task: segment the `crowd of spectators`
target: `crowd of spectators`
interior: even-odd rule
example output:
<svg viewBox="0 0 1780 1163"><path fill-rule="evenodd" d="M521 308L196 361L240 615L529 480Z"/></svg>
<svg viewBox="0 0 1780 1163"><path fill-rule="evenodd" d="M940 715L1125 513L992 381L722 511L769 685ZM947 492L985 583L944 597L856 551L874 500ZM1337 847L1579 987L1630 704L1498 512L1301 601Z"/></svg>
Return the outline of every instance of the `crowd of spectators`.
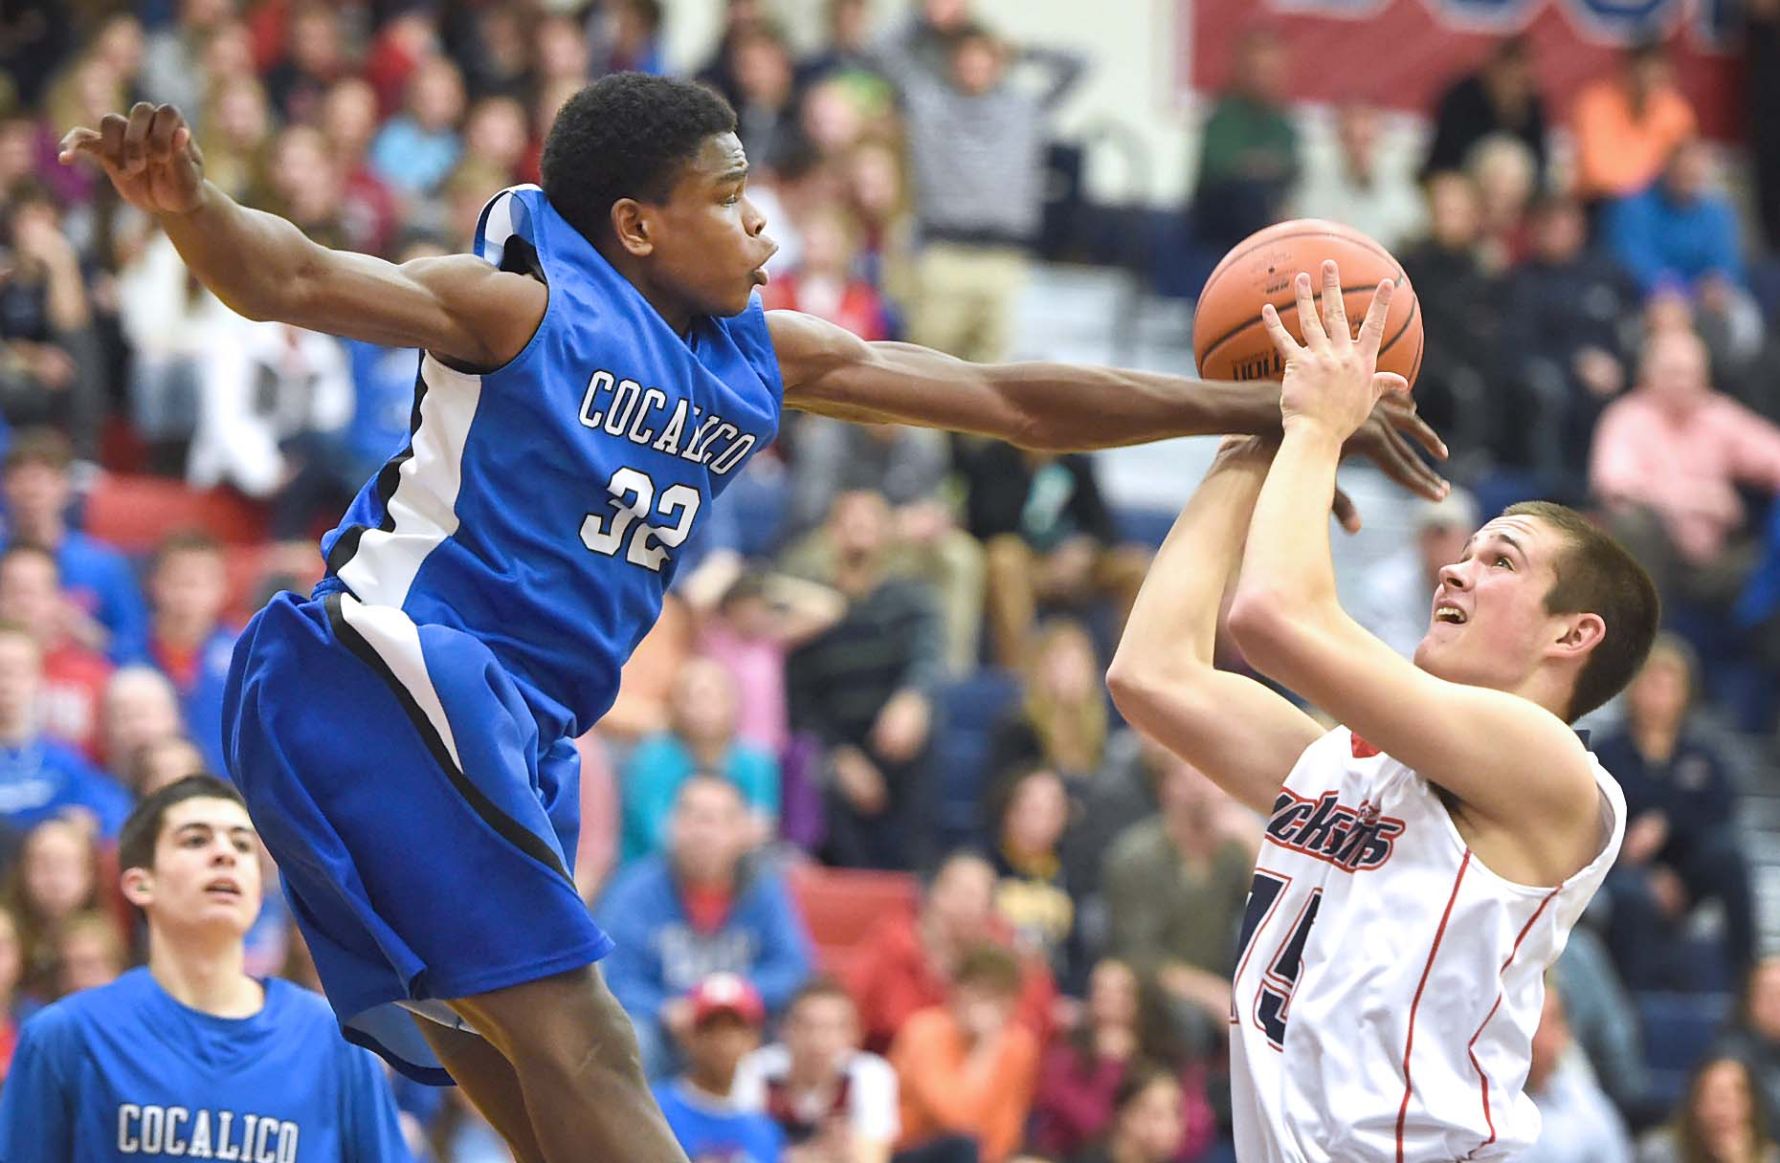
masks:
<svg viewBox="0 0 1780 1163"><path fill-rule="evenodd" d="M582 741L584 825L576 880L618 947L604 966L688 1152L812 1163L1203 1160L1227 1151L1225 1037L1236 936L1261 827L1198 772L1122 727L1100 675L1149 560L1097 480L1096 462L930 432L788 416L781 444L753 464L686 550L664 616L630 662L613 712ZM543 133L565 98L605 71L665 69L660 0L396 6L207 0L70 7L33 0L0 15L0 224L7 249L0 289L0 500L0 1079L19 1023L46 1002L117 976L142 953L116 885L114 838L132 800L195 770L221 771L220 692L240 617L273 589L314 579L316 536L407 436L415 354L239 319L189 278L169 242L89 171L53 163L58 134L138 99L177 102L194 125L212 182L327 242L400 260L465 250L487 197L537 174ZM1202 130L1189 237L1217 253L1253 229L1301 212L1352 221L1398 252L1422 299L1429 348L1417 397L1452 445L1459 493L1416 512L1413 543L1372 567L1355 613L1396 649L1414 650L1434 579L1482 517L1534 494L1589 505L1653 567L1675 622L1595 747L1625 787L1631 817L1622 861L1554 976L1528 1086L1549 1127L1536 1159L1767 1159L1766 1107L1780 1115L1780 963L1761 959L1749 863L1735 828L1736 775L1696 714L1734 665L1770 672L1780 651L1780 392L1751 370L1771 347L1757 254L1659 44L1640 46L1562 110L1544 96L1528 46L1508 40L1438 100L1423 165L1396 166L1381 148L1382 114L1358 102L1335 109L1331 148L1306 144L1285 43L1257 28ZM1014 43L975 19L968 0L921 0L881 27L866 0L830 0L819 45L801 54L764 0L725 0L720 38L694 74L730 99L755 170L749 188L783 246L765 297L876 339L909 338L973 360L1004 358L1045 208L1048 119L1086 67L1073 52ZM245 577L236 546L181 528L132 558L84 530L83 510L98 482L149 474L247 497L264 522ZM1646 1068L1633 996L1698 989L1702 955L1747 990L1721 1040L1667 1093ZM442 1160L495 1158L468 1105L398 1089L416 1146ZM247 941L250 969L314 983L304 949L275 888ZM815 905L823 887L899 886L846 936ZM1773 52L1780 5L1750 3L1750 53Z"/></svg>

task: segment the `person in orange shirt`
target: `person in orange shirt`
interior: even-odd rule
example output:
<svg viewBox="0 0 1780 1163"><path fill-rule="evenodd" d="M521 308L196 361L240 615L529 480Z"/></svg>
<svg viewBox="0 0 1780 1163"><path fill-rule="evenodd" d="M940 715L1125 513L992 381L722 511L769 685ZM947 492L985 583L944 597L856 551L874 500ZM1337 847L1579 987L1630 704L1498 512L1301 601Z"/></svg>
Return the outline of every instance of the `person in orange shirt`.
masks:
<svg viewBox="0 0 1780 1163"><path fill-rule="evenodd" d="M1571 115L1576 151L1576 194L1587 202L1627 196L1644 190L1660 176L1676 146L1696 134L1695 112L1675 84L1673 68L1660 41L1648 41L1631 49L1618 73L1590 83L1576 97Z"/></svg>
<svg viewBox="0 0 1780 1163"><path fill-rule="evenodd" d="M1021 965L1013 953L993 945L983 945L966 952L958 967L949 1004L919 1011L908 1019L892 1046L890 1060L899 1078L902 1137L892 1163L962 1163L967 1160L996 1163L1009 1159L1019 1147L1035 1086L1040 1049L1036 1036L1012 1019L1021 984Z"/></svg>

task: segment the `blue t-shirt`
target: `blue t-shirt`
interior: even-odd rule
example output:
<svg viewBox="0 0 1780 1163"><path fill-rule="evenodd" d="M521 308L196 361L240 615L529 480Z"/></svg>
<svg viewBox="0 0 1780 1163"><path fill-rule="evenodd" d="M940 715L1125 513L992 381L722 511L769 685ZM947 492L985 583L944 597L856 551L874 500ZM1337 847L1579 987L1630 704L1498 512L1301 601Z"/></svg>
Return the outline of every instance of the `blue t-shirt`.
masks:
<svg viewBox="0 0 1780 1163"><path fill-rule="evenodd" d="M325 1000L283 980L267 980L265 1006L252 1017L228 1020L191 1010L171 998L145 969L135 969L104 987L75 994L43 1010L24 1025L0 1101L0 1158L9 1163L94 1163L159 1156L280 1163L366 1163L409 1160L388 1083L377 1059L343 1040Z"/></svg>
<svg viewBox="0 0 1780 1163"><path fill-rule="evenodd" d="M78 606L104 626L111 635L104 652L116 664L125 665L142 659L146 646L149 618L136 574L128 558L118 550L81 532L70 530L54 550L63 590Z"/></svg>
<svg viewBox="0 0 1780 1163"><path fill-rule="evenodd" d="M114 840L132 806L129 794L109 776L95 768L78 751L43 737L17 747L0 746L0 820L22 831L75 807L89 809L97 819L102 836Z"/></svg>
<svg viewBox="0 0 1780 1163"><path fill-rule="evenodd" d="M628 863L664 849L666 825L681 785L699 771L691 751L677 736L666 732L649 737L638 744L624 764L622 775L622 863ZM780 801L780 773L777 761L764 749L738 742L730 747L717 773L736 786L751 808L776 820Z"/></svg>
<svg viewBox="0 0 1780 1163"><path fill-rule="evenodd" d="M676 1080L656 1085L654 1092L670 1127L692 1163L777 1163L785 1147L783 1132L773 1120L761 1112L739 1110L722 1101L695 1094L686 1084Z"/></svg>
<svg viewBox="0 0 1780 1163"><path fill-rule="evenodd" d="M222 712L228 674L238 631L219 625L198 649L189 672L182 675L169 670L157 646L151 643L150 654L156 666L163 671L178 693L182 716L187 734L203 754L209 771L220 776L227 771L223 751Z"/></svg>

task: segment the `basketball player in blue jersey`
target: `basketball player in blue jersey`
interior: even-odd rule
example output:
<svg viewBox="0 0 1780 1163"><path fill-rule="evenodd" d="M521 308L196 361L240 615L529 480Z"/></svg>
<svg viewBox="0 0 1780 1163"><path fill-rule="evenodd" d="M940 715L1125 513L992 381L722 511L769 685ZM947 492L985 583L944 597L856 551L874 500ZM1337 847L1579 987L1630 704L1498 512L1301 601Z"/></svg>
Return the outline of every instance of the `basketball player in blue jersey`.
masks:
<svg viewBox="0 0 1780 1163"><path fill-rule="evenodd" d="M375 1057L344 1042L325 1002L283 979L255 980L244 971L244 939L261 907L260 865L249 816L235 787L203 775L183 778L144 798L125 823L119 840L122 891L147 919L149 962L110 984L70 995L26 1021L0 1099L0 1158L9 1163L102 1163L129 1158L169 1156L260 1163L405 1163L410 1159L384 1070Z"/></svg>
<svg viewBox="0 0 1780 1163"><path fill-rule="evenodd" d="M128 202L154 215L197 278L239 313L380 344L421 348L410 444L366 486L324 547L329 571L310 599L281 594L243 632L228 688L224 740L233 775L278 862L332 1004L347 1030L417 1078L459 1082L523 1160L682 1160L645 1086L628 1023L593 967L611 943L591 922L569 876L578 823L574 740L610 707L623 661L656 619L677 555L714 499L776 431L782 405L844 418L953 428L1047 449L1088 449L1188 434L1279 430L1277 389L1036 363L976 367L910 344L869 344L808 315L763 311L754 293L775 247L744 191L749 170L729 106L702 88L672 79L618 74L585 88L559 112L542 155L543 186L504 190L485 208L472 254L396 264L316 246L286 220L241 207L203 179L202 158L176 109L144 104L67 135L62 157L97 160ZM1410 445L1439 446L1408 405L1386 403L1352 443L1399 480L1431 496L1442 487Z"/></svg>

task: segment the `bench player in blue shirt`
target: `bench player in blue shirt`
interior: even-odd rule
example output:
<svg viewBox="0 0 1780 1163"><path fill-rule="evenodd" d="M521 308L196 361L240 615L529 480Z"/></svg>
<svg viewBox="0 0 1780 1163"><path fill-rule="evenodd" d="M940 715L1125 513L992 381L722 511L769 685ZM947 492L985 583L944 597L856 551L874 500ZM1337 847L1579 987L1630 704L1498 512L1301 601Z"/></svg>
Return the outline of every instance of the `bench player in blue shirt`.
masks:
<svg viewBox="0 0 1780 1163"><path fill-rule="evenodd" d="M67 135L62 156L96 159L126 200L155 216L196 277L239 313L380 344L421 348L410 444L368 483L324 546L328 575L309 599L280 595L245 630L234 660L225 713L225 752L255 820L278 861L331 1002L348 1031L418 1078L459 1082L524 1160L682 1160L644 1084L627 1021L593 966L610 947L576 894L569 865L578 823L574 739L610 707L623 661L657 618L678 550L751 454L772 441L783 405L843 418L948 427L1047 449L1088 449L1198 433L1278 431L1277 389L1039 363L976 366L909 344L869 343L805 314L763 311L754 293L775 247L744 191L749 169L727 104L682 81L624 73L587 86L558 113L542 157L543 185L503 190L482 213L474 253L400 264L316 246L286 220L241 207L203 179L201 155L176 109L144 104ZM1408 443L1439 444L1405 404L1385 404L1355 442L1394 476L1431 496L1441 488Z"/></svg>
<svg viewBox="0 0 1780 1163"><path fill-rule="evenodd" d="M170 784L140 803L123 827L119 850L124 895L148 918L149 962L109 985L71 995L25 1022L0 1101L0 1158L10 1163L92 1163L160 1156L262 1163L404 1163L408 1160L388 1082L376 1057L344 1041L324 1000L282 979L256 980L243 971L244 937L260 908L260 867L250 821L237 790L212 776L192 776Z"/></svg>

